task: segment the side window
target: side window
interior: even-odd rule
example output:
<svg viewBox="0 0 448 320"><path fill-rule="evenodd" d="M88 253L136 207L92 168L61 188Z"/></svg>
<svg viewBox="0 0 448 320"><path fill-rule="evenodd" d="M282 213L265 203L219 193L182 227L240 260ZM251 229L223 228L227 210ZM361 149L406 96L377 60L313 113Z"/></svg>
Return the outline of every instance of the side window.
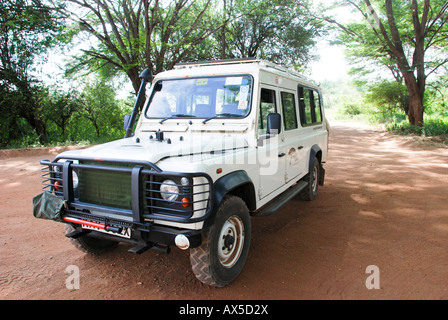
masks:
<svg viewBox="0 0 448 320"><path fill-rule="evenodd" d="M285 125L285 130L290 130L295 129L298 127L297 122L296 110L295 105L295 98L294 94L286 92L281 92L281 98L282 102L283 114Z"/></svg>
<svg viewBox="0 0 448 320"><path fill-rule="evenodd" d="M299 98L299 108L301 123L304 127L305 126L322 123L321 103L320 102L319 93L312 89L299 86L298 88Z"/></svg>
<svg viewBox="0 0 448 320"><path fill-rule="evenodd" d="M266 131L267 123L267 116L269 113L273 113L277 112L276 104L275 91L268 89L261 88L260 110L260 114L259 118L258 129L264 132Z"/></svg>
<svg viewBox="0 0 448 320"><path fill-rule="evenodd" d="M309 89L304 88L299 86L298 90L299 92L299 108L301 123L303 125L308 125L312 123L311 110L310 98L309 93Z"/></svg>
<svg viewBox="0 0 448 320"><path fill-rule="evenodd" d="M316 123L321 123L322 121L322 115L320 99L319 93L317 91L313 91L314 102L315 120Z"/></svg>

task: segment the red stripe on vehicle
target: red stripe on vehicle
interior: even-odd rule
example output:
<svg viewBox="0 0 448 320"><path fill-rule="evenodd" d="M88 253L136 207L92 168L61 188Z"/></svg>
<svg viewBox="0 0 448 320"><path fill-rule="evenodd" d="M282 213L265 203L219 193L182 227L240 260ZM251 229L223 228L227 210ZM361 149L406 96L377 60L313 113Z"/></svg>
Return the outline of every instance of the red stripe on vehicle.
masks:
<svg viewBox="0 0 448 320"><path fill-rule="evenodd" d="M75 218L65 217L64 216L63 220L69 222L84 225L100 229L106 230L106 226L102 224L84 220Z"/></svg>

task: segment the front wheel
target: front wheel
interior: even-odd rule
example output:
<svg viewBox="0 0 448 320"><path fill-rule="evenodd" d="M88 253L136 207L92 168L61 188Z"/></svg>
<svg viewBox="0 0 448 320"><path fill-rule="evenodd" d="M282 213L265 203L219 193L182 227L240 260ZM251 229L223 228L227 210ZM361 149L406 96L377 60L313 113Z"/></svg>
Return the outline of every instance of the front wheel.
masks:
<svg viewBox="0 0 448 320"><path fill-rule="evenodd" d="M234 196L228 196L222 202L217 212L214 224L209 228L204 231L204 238L201 247L190 249L190 260L192 265L192 269L198 279L208 285L222 287L234 280L241 272L245 263L248 253L250 243L251 231L251 225L249 212L245 203L241 198Z"/></svg>
<svg viewBox="0 0 448 320"><path fill-rule="evenodd" d="M108 240L100 239L93 238L86 235L80 237L75 239L70 238L70 242L80 251L94 255L99 255L107 252L117 247L118 246L118 242ZM71 224L65 224L66 234L72 233L75 229Z"/></svg>

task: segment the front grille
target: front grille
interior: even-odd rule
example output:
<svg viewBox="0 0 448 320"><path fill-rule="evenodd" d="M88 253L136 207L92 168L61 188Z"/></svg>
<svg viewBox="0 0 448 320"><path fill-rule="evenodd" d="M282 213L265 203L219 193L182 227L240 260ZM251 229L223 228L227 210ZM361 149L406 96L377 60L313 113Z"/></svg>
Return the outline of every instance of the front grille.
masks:
<svg viewBox="0 0 448 320"><path fill-rule="evenodd" d="M103 171L79 168L78 173L79 180L78 184L79 192L79 201L98 205L131 210L132 208L131 179L130 173L124 172ZM116 164L105 164L108 166L115 166L124 167ZM83 164L94 165L94 163L88 162L83 162Z"/></svg>
<svg viewBox="0 0 448 320"><path fill-rule="evenodd" d="M139 223L143 221L156 219L161 220L190 223L204 220L209 214L211 207L212 181L208 175L201 173L196 174L190 173L163 172L151 163L145 164L88 160L65 160L65 162L57 161L63 159L56 159L52 162L45 160L40 163L46 166L43 170L43 190L52 192L68 201L70 213L77 211L97 214L106 213L111 213L125 217ZM179 194L171 201L164 200L161 195L160 188L163 182L168 179L173 181L178 188ZM77 186L63 178L72 177L71 171L76 172L77 179ZM186 185L180 182L184 176L190 182Z"/></svg>

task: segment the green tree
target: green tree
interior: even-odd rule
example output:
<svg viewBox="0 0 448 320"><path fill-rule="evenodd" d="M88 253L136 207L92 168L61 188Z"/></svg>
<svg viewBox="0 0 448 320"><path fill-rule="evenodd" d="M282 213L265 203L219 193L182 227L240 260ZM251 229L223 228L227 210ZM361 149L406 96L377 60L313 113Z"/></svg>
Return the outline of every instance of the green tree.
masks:
<svg viewBox="0 0 448 320"><path fill-rule="evenodd" d="M400 83L396 81L381 81L370 86L367 93L365 97L366 101L380 108L383 112L387 112L394 111L398 108L408 114L409 108L409 102L408 91L405 85Z"/></svg>
<svg viewBox="0 0 448 320"><path fill-rule="evenodd" d="M80 98L82 107L78 109L77 114L78 118L81 117L88 119L93 126L96 134L96 138L103 138L107 140L110 140L117 137L117 132L122 137L122 129L123 125L124 111L116 97L115 89L100 80L85 83Z"/></svg>
<svg viewBox="0 0 448 320"><path fill-rule="evenodd" d="M0 11L0 84L2 91L0 98L0 103L2 115L6 114L6 121L2 121L2 126L7 126L9 132L14 131L17 124L17 117L24 118L37 134L41 143L47 143L46 125L43 118L42 104L40 99L41 85L32 74L34 70L34 60L37 55L41 56L51 47L60 41L60 36L63 26L61 17L57 12L55 6L51 6L43 0L1 0Z"/></svg>
<svg viewBox="0 0 448 320"><path fill-rule="evenodd" d="M33 134L32 130L18 115L17 109L20 107L16 104L19 102L16 98L16 92L12 92L8 87L8 86L0 84L0 111L1 115L0 122L0 147L4 148L5 147L18 140L23 136Z"/></svg>
<svg viewBox="0 0 448 320"><path fill-rule="evenodd" d="M347 5L353 10L355 15L362 18L361 22L341 23L330 17L323 18L341 30L339 41L347 46L347 51L353 62L368 61L375 65L388 68L399 82L403 79L408 91L409 103L408 118L411 125L423 126L424 104L424 96L428 77L440 71L448 62L447 54L448 36L448 2L441 0L424 0L420 1L390 0L341 0L338 5Z"/></svg>
<svg viewBox="0 0 448 320"><path fill-rule="evenodd" d="M109 77L125 73L132 83L135 93L139 90L140 83L139 74L147 67L155 74L171 68L178 62L247 57L255 57L269 60L289 66L302 67L313 58L311 51L317 36L322 30L322 24L306 14L304 9L309 5L307 0L247 0L176 0L168 1L150 0L146 1L134 0L67 0L71 5L66 9L80 27L80 34L92 35L97 41L90 48L84 49L82 55L75 57L76 62L72 64L71 71L76 72L82 69L93 71L100 70Z"/></svg>
<svg viewBox="0 0 448 320"><path fill-rule="evenodd" d="M236 0L230 12L233 16L226 25L226 37L219 43L223 47L220 52L225 52L227 58L245 58L252 57L264 59L290 67L301 69L316 57L311 50L316 43L316 39L323 31L323 26L320 21L307 14L307 9L310 5L307 0L298 1L294 0L258 0L240 1Z"/></svg>
<svg viewBox="0 0 448 320"><path fill-rule="evenodd" d="M139 0L66 0L71 4L66 11L78 24L81 31L94 37L98 42L89 48L83 50L83 55L76 57L77 61L72 71L77 71L86 67L90 71L99 69L108 70L110 75L118 74L124 72L130 80L136 93L140 86L139 76L143 69L149 68L155 73L172 68L176 63L192 57L199 44L219 30L222 22L213 15L212 0L175 0L168 3L164 1L154 0L143 1Z"/></svg>
<svg viewBox="0 0 448 320"><path fill-rule="evenodd" d="M56 89L46 90L43 97L44 101L44 106L45 118L55 123L57 127L61 130L62 138L67 139L66 135L68 130L68 126L72 117L75 113L80 111L83 106L82 101L79 94L73 90L68 92L66 92Z"/></svg>

